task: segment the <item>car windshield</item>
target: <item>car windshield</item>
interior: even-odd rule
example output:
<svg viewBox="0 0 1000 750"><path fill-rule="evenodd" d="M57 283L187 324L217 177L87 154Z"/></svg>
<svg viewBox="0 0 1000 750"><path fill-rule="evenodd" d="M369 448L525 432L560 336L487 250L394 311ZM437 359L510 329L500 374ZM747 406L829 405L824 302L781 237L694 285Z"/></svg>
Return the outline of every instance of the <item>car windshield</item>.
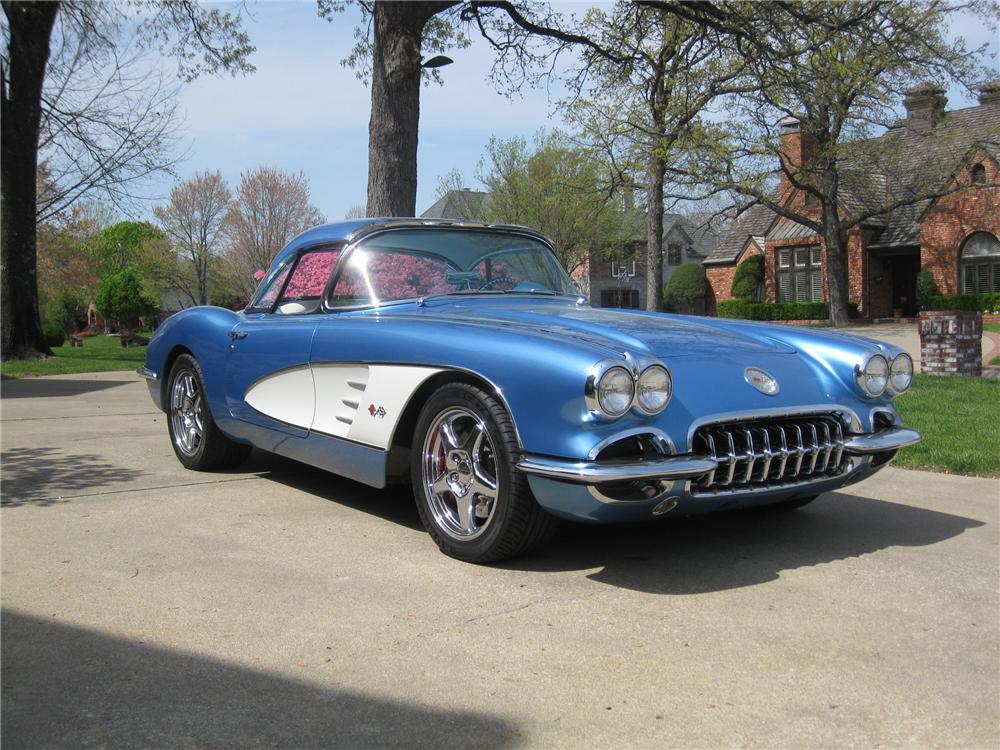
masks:
<svg viewBox="0 0 1000 750"><path fill-rule="evenodd" d="M331 292L329 307L368 306L398 300L457 293L464 294L514 292L571 295L576 293L575 287L548 247L533 237L512 233L457 229L425 229L389 230L359 243L346 259Z"/></svg>

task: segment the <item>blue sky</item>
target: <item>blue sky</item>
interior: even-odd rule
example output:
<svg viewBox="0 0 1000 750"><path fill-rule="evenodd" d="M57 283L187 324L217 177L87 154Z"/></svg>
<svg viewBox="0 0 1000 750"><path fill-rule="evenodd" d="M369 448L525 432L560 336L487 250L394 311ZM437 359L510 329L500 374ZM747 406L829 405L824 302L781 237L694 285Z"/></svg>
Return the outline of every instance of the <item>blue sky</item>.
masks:
<svg viewBox="0 0 1000 750"><path fill-rule="evenodd" d="M339 62L349 53L359 16L353 9L328 22L318 17L314 1L250 3L246 29L257 50L252 59L257 73L243 77L205 77L185 86L181 93L190 156L177 169L181 179L200 171L218 169L234 188L242 172L262 164L305 173L310 181L314 204L331 220L341 219L351 206L366 202L367 148L370 90ZM559 126L551 116L553 107L545 90L526 90L514 100L497 94L487 75L494 55L485 42L475 39L471 48L450 53L456 63L442 69L445 86L433 84L422 88L418 164L417 212L425 210L434 200L439 178L454 168L463 172L469 185L476 188L474 174L489 137L532 136L539 128ZM989 42L996 52L999 34L971 18L957 19L952 32L964 36L971 46ZM151 186L150 195L160 199L168 194L172 178L165 177ZM949 109L971 104L975 101L955 90L949 93ZM587 4L559 3L561 12L580 12Z"/></svg>

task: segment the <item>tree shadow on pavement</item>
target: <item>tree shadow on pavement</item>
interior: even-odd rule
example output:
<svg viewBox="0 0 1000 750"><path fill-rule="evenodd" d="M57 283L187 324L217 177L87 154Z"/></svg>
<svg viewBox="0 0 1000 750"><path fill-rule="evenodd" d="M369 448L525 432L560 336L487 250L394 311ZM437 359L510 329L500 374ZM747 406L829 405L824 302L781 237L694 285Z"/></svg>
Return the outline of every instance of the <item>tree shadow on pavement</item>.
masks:
<svg viewBox="0 0 1000 750"><path fill-rule="evenodd" d="M0 399L38 398L57 397L71 397L135 383L135 378L116 380L92 380L76 378L69 379L23 378L21 379L4 379L0 388Z"/></svg>
<svg viewBox="0 0 1000 750"><path fill-rule="evenodd" d="M825 495L803 509L785 513L769 513L758 511L732 511L628 525L602 526L564 524L558 537L534 555L500 564L503 568L539 572L602 569L587 576L601 583L649 593L673 595L698 594L755 585L777 579L781 571L805 567L856 557L895 546L916 547L938 543L985 524L975 519L837 492Z"/></svg>
<svg viewBox="0 0 1000 750"><path fill-rule="evenodd" d="M37 506L49 506L65 502L62 496L91 492L98 488L109 489L108 485L132 479L142 474L141 470L131 467L127 469L108 463L103 457L92 454L63 454L51 448L25 448L5 449L2 454L2 490L0 502L4 507Z"/></svg>
<svg viewBox="0 0 1000 750"><path fill-rule="evenodd" d="M192 747L196 748L255 747L317 748L456 747L506 748L521 743L517 729L501 718L478 713L412 705L340 689L325 688L229 664L74 627L8 610L2 616L2 721L5 746L24 748L100 747ZM339 682L335 667L316 672L320 679ZM329 650L316 654L318 668L330 656Z"/></svg>

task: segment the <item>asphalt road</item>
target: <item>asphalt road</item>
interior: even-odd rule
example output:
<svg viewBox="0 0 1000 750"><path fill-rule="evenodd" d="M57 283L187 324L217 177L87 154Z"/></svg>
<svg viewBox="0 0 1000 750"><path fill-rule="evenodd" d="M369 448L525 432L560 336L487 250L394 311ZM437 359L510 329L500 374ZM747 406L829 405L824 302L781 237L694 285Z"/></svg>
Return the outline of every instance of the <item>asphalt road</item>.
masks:
<svg viewBox="0 0 1000 750"><path fill-rule="evenodd" d="M1000 743L998 622L1000 482L892 469L785 517L740 513L625 527L569 527L542 553L493 568L460 564L441 555L422 530L407 490L378 491L257 453L240 473L199 474L182 471L170 450L163 416L152 410L143 385L130 373L113 373L2 382L2 739L6 747L552 747L587 748L896 746L996 748Z"/></svg>

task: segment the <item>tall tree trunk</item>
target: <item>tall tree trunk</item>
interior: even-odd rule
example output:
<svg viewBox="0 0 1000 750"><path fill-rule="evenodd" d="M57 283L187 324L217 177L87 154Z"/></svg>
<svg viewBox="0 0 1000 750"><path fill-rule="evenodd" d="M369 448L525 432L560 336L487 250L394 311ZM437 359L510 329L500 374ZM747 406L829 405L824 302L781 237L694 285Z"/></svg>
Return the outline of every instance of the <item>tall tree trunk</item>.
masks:
<svg viewBox="0 0 1000 750"><path fill-rule="evenodd" d="M423 28L429 18L427 3L389 2L374 2L374 40L371 109L369 129L369 156L367 216L415 216L417 180L417 153L421 72L421 43Z"/></svg>
<svg viewBox="0 0 1000 750"><path fill-rule="evenodd" d="M646 260L646 309L650 311L663 311L663 195L666 165L664 158L653 156L650 161L647 177L647 237Z"/></svg>
<svg viewBox="0 0 1000 750"><path fill-rule="evenodd" d="M0 97L0 242L0 295L2 302L0 348L4 359L51 352L41 333L37 279L36 215L38 150L42 89L49 52L51 31L60 7L58 2L20 2L6 1L1 4L7 20L9 37L9 86Z"/></svg>
<svg viewBox="0 0 1000 750"><path fill-rule="evenodd" d="M826 247L827 267L826 277L828 290L830 311L830 323L835 326L843 326L848 324L848 301L849 291L847 245L846 237L839 227L839 218L836 203L823 204L823 236Z"/></svg>

